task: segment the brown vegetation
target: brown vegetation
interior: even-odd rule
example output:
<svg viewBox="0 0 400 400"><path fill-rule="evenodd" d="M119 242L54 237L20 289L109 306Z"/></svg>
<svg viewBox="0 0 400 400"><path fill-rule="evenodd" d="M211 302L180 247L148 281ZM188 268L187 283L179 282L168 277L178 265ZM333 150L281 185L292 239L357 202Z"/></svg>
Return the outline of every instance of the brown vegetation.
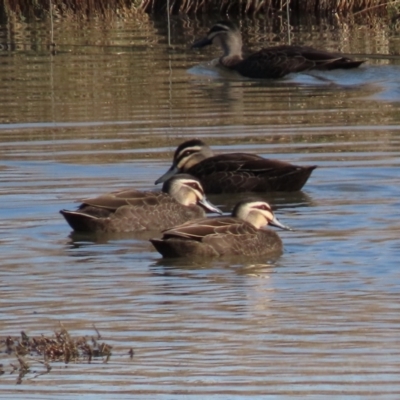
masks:
<svg viewBox="0 0 400 400"><path fill-rule="evenodd" d="M184 12L186 13L193 12L220 11L222 13L236 13L255 14L261 12L281 11L286 9L288 3L283 0L185 0L170 0L170 13ZM331 0L288 0L290 9L292 11L299 14L303 13L350 12L355 12L372 8L376 10L385 9L389 3L387 0L341 0L337 1ZM142 0L140 7L147 12L156 11L164 11L166 8L166 0Z"/></svg>
<svg viewBox="0 0 400 400"><path fill-rule="evenodd" d="M5 348L4 353L15 356L18 363L10 363L11 370L10 373L18 372L17 383L22 383L22 379L31 371L31 366L24 356L30 356L29 361L42 364L45 368L41 373L37 373L35 377L51 372L50 362L63 362L67 364L72 361L76 362L83 361L91 362L93 358L103 357L103 362L108 362L111 355L111 346L105 343L99 343L96 341L102 338L96 328L97 338L91 337L91 344L89 344L86 337L73 338L63 326L60 331L54 333L54 336L49 337L44 335L37 337L29 337L23 330L20 337L8 337L0 341L1 347ZM5 373L4 367L1 363L0 375ZM133 349L131 351L133 356Z"/></svg>
<svg viewBox="0 0 400 400"><path fill-rule="evenodd" d="M0 16L4 18L11 14L22 15L26 17L40 17L49 12L50 3L52 4L54 13L60 15L71 13L87 17L92 15L113 13L124 14L140 11L150 12L166 12L168 5L171 13L183 13L210 12L255 14L286 10L287 3L283 0L168 0L122 0L38 0L34 2L27 0L6 0L0 4ZM396 3L386 0L288 0L291 12L297 15L307 13L319 14L336 12L340 13L357 12L368 10L381 13L387 11L388 5Z"/></svg>

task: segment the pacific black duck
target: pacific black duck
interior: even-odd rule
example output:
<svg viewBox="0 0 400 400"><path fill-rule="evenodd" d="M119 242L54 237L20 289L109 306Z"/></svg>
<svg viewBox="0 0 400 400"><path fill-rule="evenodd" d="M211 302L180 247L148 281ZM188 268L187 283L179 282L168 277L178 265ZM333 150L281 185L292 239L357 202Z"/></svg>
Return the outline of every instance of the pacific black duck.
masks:
<svg viewBox="0 0 400 400"><path fill-rule="evenodd" d="M250 192L293 191L299 191L304 185L316 166L299 166L277 160L263 158L257 155L245 153L231 153L215 155L209 147L201 140L193 139L180 144L175 152L172 165L168 171L157 180L155 184L164 182L176 173L188 173L198 178L207 194Z"/></svg>
<svg viewBox="0 0 400 400"><path fill-rule="evenodd" d="M284 229L290 229L281 224L275 217L268 203L261 200L249 199L238 203L233 210L232 215L227 217L205 218L194 220L164 231L161 239L149 239L155 248L166 258L173 257L210 257L233 256L262 256L282 253L282 242L280 238L274 231L262 228L271 225Z"/></svg>
<svg viewBox="0 0 400 400"><path fill-rule="evenodd" d="M281 78L290 73L312 70L350 69L356 68L365 61L356 61L337 53L333 53L304 46L283 45L279 46L265 48L244 58L242 54L242 43L241 34L238 28L230 21L219 21L208 32L206 37L194 43L191 48L200 48L209 45L213 43L218 45L223 49L223 54L219 61L222 66L235 71L245 77L260 79L264 78L269 79Z"/></svg>
<svg viewBox="0 0 400 400"><path fill-rule="evenodd" d="M131 189L109 193L95 198L85 199L76 211L61 210L60 212L74 231L87 232L102 232L106 233L125 232L135 232L149 230L162 230L193 219L205 216L205 210L222 214L220 210L214 206L206 199L200 180L187 174L177 174L163 184L162 192L140 191Z"/></svg>

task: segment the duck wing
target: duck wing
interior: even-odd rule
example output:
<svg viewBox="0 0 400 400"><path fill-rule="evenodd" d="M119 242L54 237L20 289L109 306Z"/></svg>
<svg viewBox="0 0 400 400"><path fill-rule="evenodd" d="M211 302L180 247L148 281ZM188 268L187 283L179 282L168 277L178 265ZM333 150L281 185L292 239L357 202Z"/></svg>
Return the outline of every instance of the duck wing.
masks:
<svg viewBox="0 0 400 400"><path fill-rule="evenodd" d="M234 235L253 234L257 232L257 229L251 225L237 218L231 217L219 217L215 218L204 218L188 222L170 229L163 231L163 240L172 239L186 239L201 242L213 235L217 237L222 237L226 235Z"/></svg>
<svg viewBox="0 0 400 400"><path fill-rule="evenodd" d="M204 189L206 193L215 193L259 192L274 191L296 191L301 189L306 182L316 166L299 166L273 159L265 159L259 156L243 153L231 153L229 154L223 154L208 158L190 168L188 172L198 177L201 181Z"/></svg>
<svg viewBox="0 0 400 400"><path fill-rule="evenodd" d="M127 189L127 190L112 192L93 198L83 199L80 207L78 208L81 210L88 206L106 209L112 211L114 211L123 206L131 206L136 207L146 205L154 205L164 199L172 199L171 197L161 192L152 192L150 191L144 192L133 189Z"/></svg>
<svg viewBox="0 0 400 400"><path fill-rule="evenodd" d="M222 154L207 158L189 169L189 173L193 174L196 176L206 176L218 172L249 172L254 174L258 174L262 173L292 166L291 164L278 160L266 159L260 156L246 153L229 153L227 154Z"/></svg>
<svg viewBox="0 0 400 400"><path fill-rule="evenodd" d="M344 69L355 68L362 64L365 61L355 61L342 55L319 50L304 46L294 46L283 45L263 49L251 55L235 65L231 67L242 75L252 78L280 78L290 73L299 72L315 69L323 69L327 70L331 69L344 68Z"/></svg>

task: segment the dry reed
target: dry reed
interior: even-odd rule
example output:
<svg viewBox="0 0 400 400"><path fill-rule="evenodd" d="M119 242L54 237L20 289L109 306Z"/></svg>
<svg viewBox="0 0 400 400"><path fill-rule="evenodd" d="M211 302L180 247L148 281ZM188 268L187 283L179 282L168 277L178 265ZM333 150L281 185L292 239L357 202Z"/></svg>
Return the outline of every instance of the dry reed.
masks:
<svg viewBox="0 0 400 400"><path fill-rule="evenodd" d="M358 12L368 9L379 11L386 10L388 5L397 4L397 0L300 0L169 0L170 12L175 13L181 12L186 13L195 12L206 12L217 11L221 13L236 13L251 14L264 13L274 11L285 11L288 1L290 10L296 14L317 13L330 13L335 12L339 13ZM166 0L142 0L140 7L147 12L161 12L166 10L167 4Z"/></svg>
<svg viewBox="0 0 400 400"><path fill-rule="evenodd" d="M51 3L55 13L59 15L72 13L84 17L90 17L94 15L105 15L113 13L126 15L128 13L143 11L150 13L154 12L161 13L166 12L168 5L170 14L183 13L211 12L245 14L267 13L273 11L285 11L288 1L292 15L298 15L308 13L315 14L361 12L366 10L381 14L387 11L390 6L398 5L398 0L268 0L146 0L37 0L33 2L29 0L6 0L0 4L0 16L6 17L11 14L38 18L48 13Z"/></svg>
<svg viewBox="0 0 400 400"><path fill-rule="evenodd" d="M91 363L93 358L101 358L104 363L108 362L111 355L111 346L105 343L97 343L101 338L99 331L94 327L97 334L97 338L91 336L91 343L84 337L73 338L66 329L62 326L60 331L54 332L54 336L50 336L29 337L23 330L20 337L8 337L0 341L0 345L5 348L4 354L15 356L17 360L18 364L10 363L11 373L18 372L17 383L20 384L25 376L32 371L32 366L28 361L42 364L45 368L42 372L35 375L35 377L51 372L50 362L63 362L67 364L70 362L80 362L84 361ZM5 373L4 366L0 363L0 375ZM29 356L29 361L24 357ZM133 358L133 351L131 348L132 356Z"/></svg>

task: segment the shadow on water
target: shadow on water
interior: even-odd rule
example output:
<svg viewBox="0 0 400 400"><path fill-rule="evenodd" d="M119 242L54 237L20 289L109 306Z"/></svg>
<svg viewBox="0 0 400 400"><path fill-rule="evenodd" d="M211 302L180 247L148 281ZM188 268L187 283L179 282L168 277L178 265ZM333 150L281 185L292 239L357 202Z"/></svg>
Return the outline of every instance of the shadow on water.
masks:
<svg viewBox="0 0 400 400"><path fill-rule="evenodd" d="M232 268L235 270L244 270L259 267L273 267L276 262L282 254L278 252L277 254L266 256L256 256L252 257L236 256L226 256L218 258L198 258L194 257L186 258L162 258L156 261L152 266L159 266L168 269L202 269L225 268Z"/></svg>
<svg viewBox="0 0 400 400"><path fill-rule="evenodd" d="M155 231L134 232L124 233L102 233L92 232L94 233L86 232L72 232L69 236L70 240L68 244L73 248L79 248L85 246L85 244L106 244L110 242L119 241L131 241L144 242L149 240L151 238L158 237L162 236L160 232L155 230Z"/></svg>
<svg viewBox="0 0 400 400"><path fill-rule="evenodd" d="M303 191L296 192L282 192L260 193L239 193L234 196L228 194L212 195L207 196L213 204L215 204L226 213L230 214L234 207L239 201L250 198L257 198L265 201L273 205L273 208L276 210L288 208L293 209L310 207L314 204L311 196Z"/></svg>
<svg viewBox="0 0 400 400"><path fill-rule="evenodd" d="M316 89L316 95L318 87L322 91L330 90L335 91L352 90L356 93L362 90L362 94L359 99L372 99L390 101L400 101L400 66L384 65L379 66L369 65L365 65L355 70L313 71L305 73L291 74L280 80L260 80L256 81L244 78L235 73L214 65L219 60L214 60L211 62L192 67L187 72L193 76L193 83L202 83L201 79L212 79L221 83L218 87L221 93L217 94L215 84L210 88L204 89L210 91L210 97L233 102L238 100L240 91L235 83L240 82L250 87L263 87L273 89L280 89L284 92L291 88L295 88L298 96L303 90L306 94L310 88ZM196 77L201 80L196 81ZM369 95L365 95L366 91Z"/></svg>
<svg viewBox="0 0 400 400"><path fill-rule="evenodd" d="M69 240L66 241L65 249L68 256L77 259L93 258L98 259L105 256L110 260L117 262L119 258L123 257L130 261L134 264L138 260L146 260L150 253L155 251L149 240L151 238L159 238L162 234L158 231L148 231L144 232L116 233L90 233L72 232L69 236Z"/></svg>

